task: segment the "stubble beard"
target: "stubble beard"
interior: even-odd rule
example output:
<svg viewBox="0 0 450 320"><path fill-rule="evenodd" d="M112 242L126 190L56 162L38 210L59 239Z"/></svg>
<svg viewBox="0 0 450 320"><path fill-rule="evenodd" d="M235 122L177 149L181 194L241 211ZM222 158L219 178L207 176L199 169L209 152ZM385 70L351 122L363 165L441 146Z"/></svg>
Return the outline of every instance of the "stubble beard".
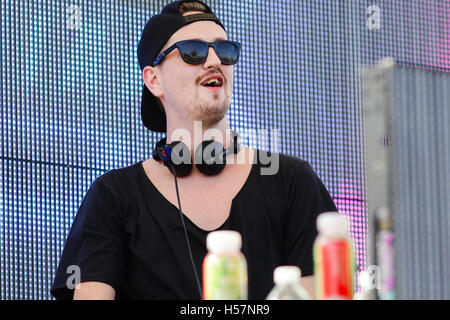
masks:
<svg viewBox="0 0 450 320"><path fill-rule="evenodd" d="M201 100L197 91L197 93L194 98L194 101L189 109L190 118L196 121L201 121L204 128L208 128L212 127L221 121L225 116L228 110L230 101L230 98L227 93L221 100L218 93L213 93L213 98L209 101Z"/></svg>

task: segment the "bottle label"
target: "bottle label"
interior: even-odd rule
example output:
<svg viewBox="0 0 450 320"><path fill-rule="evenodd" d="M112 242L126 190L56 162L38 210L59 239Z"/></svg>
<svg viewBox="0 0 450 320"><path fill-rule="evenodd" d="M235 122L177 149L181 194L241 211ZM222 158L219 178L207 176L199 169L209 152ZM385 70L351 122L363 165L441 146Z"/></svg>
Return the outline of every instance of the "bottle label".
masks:
<svg viewBox="0 0 450 320"><path fill-rule="evenodd" d="M387 231L382 231L378 233L376 246L377 250L377 262L381 269L381 287L379 291L380 299L385 300L391 300L395 299L395 295L394 258L394 233Z"/></svg>
<svg viewBox="0 0 450 320"><path fill-rule="evenodd" d="M353 293L353 285L351 247L346 239L329 241L325 243L319 244L315 251L316 258L315 261L319 286L317 289L318 299L352 299Z"/></svg>
<svg viewBox="0 0 450 320"><path fill-rule="evenodd" d="M203 268L203 275L204 299L209 300L247 300L247 266L245 260L241 257L225 257L213 255L210 255L205 258Z"/></svg>

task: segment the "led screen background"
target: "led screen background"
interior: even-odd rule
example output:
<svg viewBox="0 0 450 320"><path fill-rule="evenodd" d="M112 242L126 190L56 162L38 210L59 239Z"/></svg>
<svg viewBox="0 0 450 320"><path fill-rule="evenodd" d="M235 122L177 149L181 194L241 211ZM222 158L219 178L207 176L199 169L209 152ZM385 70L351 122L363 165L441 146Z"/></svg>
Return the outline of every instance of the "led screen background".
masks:
<svg viewBox="0 0 450 320"><path fill-rule="evenodd" d="M50 299L49 289L68 230L86 191L96 177L111 169L130 165L150 157L155 142L163 136L145 130L140 119L141 76L136 56L136 48L144 23L168 1L52 1L1 1L1 89L0 222L0 299ZM258 148L254 130L280 129L278 151L308 160L324 182L341 212L349 216L352 222L351 234L354 241L358 265L362 270L367 264L367 224L360 99L360 67L388 55L403 63L443 71L450 71L450 1L330 1L225 1L206 1L225 24L230 38L243 44L242 59L236 67L233 98L228 115L231 127L244 134L244 144Z"/></svg>

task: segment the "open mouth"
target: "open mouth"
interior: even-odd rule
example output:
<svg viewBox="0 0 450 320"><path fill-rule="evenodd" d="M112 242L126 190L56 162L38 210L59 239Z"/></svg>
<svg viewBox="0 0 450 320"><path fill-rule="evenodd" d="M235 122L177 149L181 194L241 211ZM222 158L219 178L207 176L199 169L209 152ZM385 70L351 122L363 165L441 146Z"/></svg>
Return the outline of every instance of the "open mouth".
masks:
<svg viewBox="0 0 450 320"><path fill-rule="evenodd" d="M203 86L206 87L222 87L223 83L223 79L219 76L214 76L208 78L200 84Z"/></svg>

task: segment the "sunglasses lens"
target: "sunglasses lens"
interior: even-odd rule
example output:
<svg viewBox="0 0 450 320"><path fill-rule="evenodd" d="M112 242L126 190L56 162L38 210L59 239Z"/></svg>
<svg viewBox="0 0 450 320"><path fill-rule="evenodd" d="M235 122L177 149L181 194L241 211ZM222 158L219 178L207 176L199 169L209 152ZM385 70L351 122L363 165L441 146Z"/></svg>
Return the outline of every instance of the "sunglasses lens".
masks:
<svg viewBox="0 0 450 320"><path fill-rule="evenodd" d="M207 56L208 52L208 46L205 44L199 42L193 41L186 41L180 48L180 52L184 61L191 64L200 64L204 62Z"/></svg>
<svg viewBox="0 0 450 320"><path fill-rule="evenodd" d="M236 64L238 60L239 54L239 47L235 44L231 42L225 41L224 41L217 44L216 51L222 63L222 64L229 65Z"/></svg>

